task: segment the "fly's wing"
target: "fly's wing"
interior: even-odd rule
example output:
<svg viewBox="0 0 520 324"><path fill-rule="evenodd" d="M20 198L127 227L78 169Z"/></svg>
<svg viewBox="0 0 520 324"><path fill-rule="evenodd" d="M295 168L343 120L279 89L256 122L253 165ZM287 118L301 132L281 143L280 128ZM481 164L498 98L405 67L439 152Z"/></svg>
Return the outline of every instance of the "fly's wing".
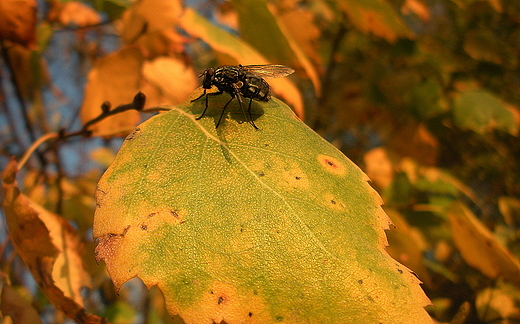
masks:
<svg viewBox="0 0 520 324"><path fill-rule="evenodd" d="M254 74L260 77L265 78L276 78L288 76L295 71L291 68L283 65L270 64L266 65L252 65L240 66L243 70Z"/></svg>

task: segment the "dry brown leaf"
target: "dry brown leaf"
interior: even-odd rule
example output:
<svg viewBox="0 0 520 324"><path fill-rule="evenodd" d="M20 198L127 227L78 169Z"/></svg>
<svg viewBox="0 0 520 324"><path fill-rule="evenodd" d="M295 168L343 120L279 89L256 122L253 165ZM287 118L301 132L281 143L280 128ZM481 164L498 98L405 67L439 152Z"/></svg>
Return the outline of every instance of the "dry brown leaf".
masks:
<svg viewBox="0 0 520 324"><path fill-rule="evenodd" d="M29 47L35 43L36 13L36 0L0 0L0 39L7 40Z"/></svg>
<svg viewBox="0 0 520 324"><path fill-rule="evenodd" d="M30 48L17 44L6 42L6 52L8 56L16 84L23 98L32 101L41 101L41 90L43 86L49 86L54 92L55 88L50 81L50 77L46 61L40 58L39 59L35 59L34 51ZM31 114L31 118L38 118L39 110L35 114Z"/></svg>
<svg viewBox="0 0 520 324"><path fill-rule="evenodd" d="M105 101L109 101L114 108L121 104L127 104L132 102L134 97L140 90L142 78L141 71L144 59L140 51L136 48L126 47L97 61L94 67L89 73L88 80L85 91L85 96L81 110L81 119L84 124L101 113L101 106ZM140 120L140 114L136 111L133 110L112 116L94 125L90 128L94 135L117 135L126 135Z"/></svg>
<svg viewBox="0 0 520 324"><path fill-rule="evenodd" d="M50 302L67 316L79 323L106 323L105 319L89 313L83 308L79 289L90 279L83 269L80 253L80 242L75 231L70 224L58 216L47 211L33 203L30 199L20 193L16 179L18 170L16 161L12 160L2 174L2 182L3 204L9 236L18 254L27 266L41 290ZM67 283L66 279L70 280L74 283Z"/></svg>
<svg viewBox="0 0 520 324"><path fill-rule="evenodd" d="M468 264L478 269L484 274L492 279L501 278L520 287L520 262L502 245L499 242L485 226L461 203L455 203L447 212L451 226L453 241Z"/></svg>
<svg viewBox="0 0 520 324"><path fill-rule="evenodd" d="M4 284L1 294L0 301L0 310L5 319L6 317L10 317L13 323L20 324L38 324L42 322L33 306L17 292L14 288L7 284ZM5 321L2 323L6 323Z"/></svg>

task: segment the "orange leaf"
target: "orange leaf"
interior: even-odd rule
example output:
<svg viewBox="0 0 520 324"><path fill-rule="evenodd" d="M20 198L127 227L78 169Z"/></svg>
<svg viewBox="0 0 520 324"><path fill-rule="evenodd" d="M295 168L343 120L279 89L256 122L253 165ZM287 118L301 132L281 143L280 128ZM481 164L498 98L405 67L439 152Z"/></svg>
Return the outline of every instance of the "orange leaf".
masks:
<svg viewBox="0 0 520 324"><path fill-rule="evenodd" d="M36 0L2 0L0 3L0 39L7 40L27 46L34 44L35 40L36 14Z"/></svg>
<svg viewBox="0 0 520 324"><path fill-rule="evenodd" d="M461 254L468 264L478 269L487 276L494 279L499 277L520 287L520 263L491 233L464 205L458 203L448 210L448 215L451 227L453 239Z"/></svg>
<svg viewBox="0 0 520 324"><path fill-rule="evenodd" d="M101 23L101 18L99 13L90 7L78 1L71 1L64 4L60 9L58 20L62 25L69 26L69 25L81 27L90 26L95 25Z"/></svg>
<svg viewBox="0 0 520 324"><path fill-rule="evenodd" d="M349 0L340 0L339 4L354 26L361 31L367 33L371 33L379 37L381 37L393 43L398 37L404 37L411 38L413 35L393 9L391 5L385 0L367 0L363 1Z"/></svg>
<svg viewBox="0 0 520 324"><path fill-rule="evenodd" d="M96 62L95 67L90 71L85 91L85 96L81 111L81 117L83 124L101 114L101 106L105 101L109 101L114 108L121 104L126 104L132 102L133 98L140 89L142 77L141 72L143 61L143 57L140 51L135 48L123 48L114 53L102 58ZM96 135L111 135L120 130L125 135L130 132L140 119L140 114L133 110L112 116L94 125L90 129Z"/></svg>
<svg viewBox="0 0 520 324"><path fill-rule="evenodd" d="M178 21L183 9L181 0L142 0L140 1L136 1L123 15L123 21L122 36L126 43L132 43L145 33L159 31L169 28L173 28Z"/></svg>
<svg viewBox="0 0 520 324"><path fill-rule="evenodd" d="M8 230L11 240L17 252L27 266L41 290L50 302L67 316L79 323L106 323L105 319L95 315L87 313L83 306L79 289L90 279L82 267L80 254L81 244L74 229L63 219L37 205L24 195L20 193L16 179L18 170L17 163L13 160L8 165L2 175L3 206Z"/></svg>

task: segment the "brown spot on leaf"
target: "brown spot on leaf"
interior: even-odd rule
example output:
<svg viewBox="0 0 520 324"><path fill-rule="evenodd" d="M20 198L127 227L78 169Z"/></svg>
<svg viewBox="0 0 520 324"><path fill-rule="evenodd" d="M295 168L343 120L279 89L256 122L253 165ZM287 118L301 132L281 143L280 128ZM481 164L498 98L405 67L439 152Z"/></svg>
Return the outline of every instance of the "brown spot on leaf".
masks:
<svg viewBox="0 0 520 324"><path fill-rule="evenodd" d="M134 129L125 139L126 140L132 140L137 137L141 133L141 129L138 127Z"/></svg>
<svg viewBox="0 0 520 324"><path fill-rule="evenodd" d="M343 176L347 174L346 165L345 167L344 163L333 157L328 156L319 154L317 158L321 166L328 172L336 175Z"/></svg>
<svg viewBox="0 0 520 324"><path fill-rule="evenodd" d="M209 289L202 296L197 303L190 307L181 311L181 316L186 323L220 323L224 322L231 323L272 323L273 319L262 298L251 291L245 291L242 289L238 289L232 284L216 281L211 283ZM251 320L254 314L255 321Z"/></svg>
<svg viewBox="0 0 520 324"><path fill-rule="evenodd" d="M107 259L112 259L118 251L123 242L123 236L112 234L107 234L107 235L100 237L97 245L95 249L95 257L97 262Z"/></svg>
<svg viewBox="0 0 520 324"><path fill-rule="evenodd" d="M330 208L336 211L344 211L347 209L344 203L339 200L338 198L333 195L329 193L324 195L325 203Z"/></svg>

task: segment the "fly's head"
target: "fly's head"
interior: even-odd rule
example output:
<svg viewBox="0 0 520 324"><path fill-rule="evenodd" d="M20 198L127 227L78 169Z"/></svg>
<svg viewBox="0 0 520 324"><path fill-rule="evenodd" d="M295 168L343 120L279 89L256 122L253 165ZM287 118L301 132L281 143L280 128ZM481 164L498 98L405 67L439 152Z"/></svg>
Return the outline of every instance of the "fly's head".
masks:
<svg viewBox="0 0 520 324"><path fill-rule="evenodd" d="M205 89L211 89L212 85L214 81L215 70L213 68L209 68L207 69L199 75L199 77L203 77L202 83L202 87Z"/></svg>

